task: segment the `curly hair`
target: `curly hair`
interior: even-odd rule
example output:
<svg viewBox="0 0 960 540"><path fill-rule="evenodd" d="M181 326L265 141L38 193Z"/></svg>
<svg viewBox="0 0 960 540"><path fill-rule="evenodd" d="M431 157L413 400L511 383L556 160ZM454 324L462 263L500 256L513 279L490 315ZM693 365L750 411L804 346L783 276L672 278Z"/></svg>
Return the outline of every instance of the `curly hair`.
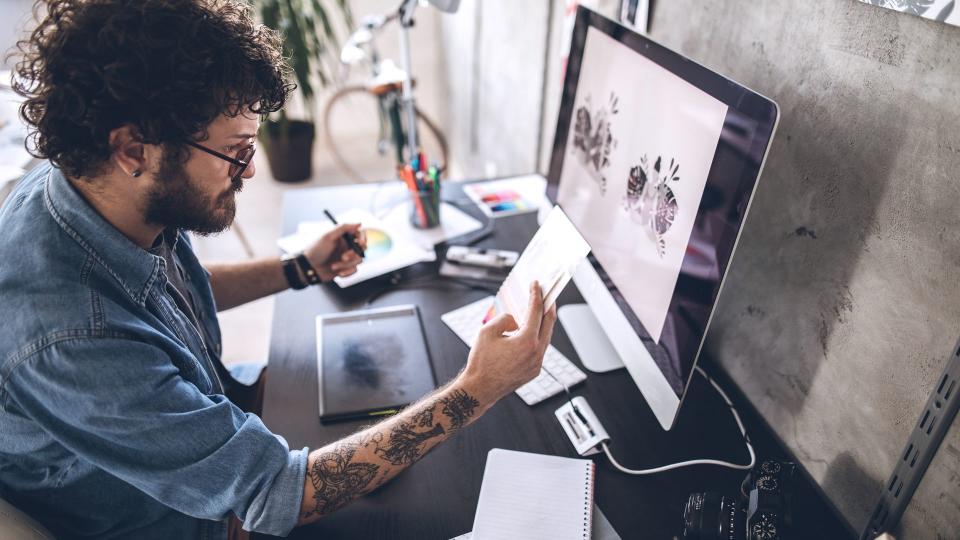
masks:
<svg viewBox="0 0 960 540"><path fill-rule="evenodd" d="M19 112L30 127L28 149L35 157L48 159L70 176L81 178L99 174L112 153L108 138L111 130L130 124L142 143L163 145L166 154L185 156L183 141L206 139L206 127L220 115L248 111L261 115L280 110L295 85L288 82L289 68L283 56L280 34L252 21L249 5L229 0L37 0L34 11L38 24L30 36L16 44L21 57L15 68L14 90L25 98Z"/></svg>

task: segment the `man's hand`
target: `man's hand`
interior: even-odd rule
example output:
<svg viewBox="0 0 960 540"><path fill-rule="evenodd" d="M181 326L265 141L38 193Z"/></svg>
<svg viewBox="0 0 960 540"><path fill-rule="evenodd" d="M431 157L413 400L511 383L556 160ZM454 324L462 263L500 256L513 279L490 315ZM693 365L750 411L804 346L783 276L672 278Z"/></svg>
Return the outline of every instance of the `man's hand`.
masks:
<svg viewBox="0 0 960 540"><path fill-rule="evenodd" d="M350 248L343 238L344 233L351 233L362 249L366 249L366 233L360 229L361 224L341 224L326 233L304 251L305 256L324 282L328 282L337 276L345 277L354 274L357 266L362 262L362 258Z"/></svg>
<svg viewBox="0 0 960 540"><path fill-rule="evenodd" d="M265 259L235 263L206 265L210 273L210 282L214 295L218 312L285 290L290 287L278 256ZM360 247L366 249L366 235L360 228L360 224L342 224L329 231L304 251L305 256L324 282L328 282L337 276L346 276L355 273L357 265L362 261L361 257L351 250L342 236L347 232L353 234Z"/></svg>
<svg viewBox="0 0 960 540"><path fill-rule="evenodd" d="M472 380L478 394L491 403L496 401L537 376L540 371L544 353L550 342L556 317L555 305L545 312L538 282L532 282L530 289L530 300L526 321L521 329L511 315L502 314L486 323L481 329L469 356L464 376Z"/></svg>
<svg viewBox="0 0 960 540"><path fill-rule="evenodd" d="M521 329L509 315L497 317L483 327L471 352L465 371L447 385L412 405L399 414L365 430L312 452L309 456L298 525L313 522L383 484L420 459L435 446L474 421L502 397L537 375L556 320L556 311L553 307L545 313L539 285L533 282L528 317ZM509 336L503 333L520 330Z"/></svg>

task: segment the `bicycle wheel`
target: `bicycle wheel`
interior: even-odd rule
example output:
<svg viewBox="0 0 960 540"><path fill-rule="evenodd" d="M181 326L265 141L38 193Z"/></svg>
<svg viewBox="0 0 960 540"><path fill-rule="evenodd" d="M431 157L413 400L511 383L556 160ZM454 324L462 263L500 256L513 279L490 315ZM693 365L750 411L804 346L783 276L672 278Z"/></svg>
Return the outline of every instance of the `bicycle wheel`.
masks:
<svg viewBox="0 0 960 540"><path fill-rule="evenodd" d="M398 154L392 124L389 118L391 99L400 99L397 93L388 93L379 97L362 85L344 87L334 94L327 103L323 115L323 125L325 145L339 170L351 181L361 183L395 178ZM430 162L438 162L442 171L446 170L448 151L446 139L434 123L417 108L419 144Z"/></svg>

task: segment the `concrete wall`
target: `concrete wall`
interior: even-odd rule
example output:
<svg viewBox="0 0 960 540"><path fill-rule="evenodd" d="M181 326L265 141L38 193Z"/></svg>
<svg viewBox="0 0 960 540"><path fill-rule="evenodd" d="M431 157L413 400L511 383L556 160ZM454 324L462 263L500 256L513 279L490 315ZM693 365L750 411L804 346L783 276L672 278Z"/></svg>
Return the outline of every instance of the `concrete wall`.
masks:
<svg viewBox="0 0 960 540"><path fill-rule="evenodd" d="M956 204L960 155L960 29L844 0L825 0L814 2L766 3L732 1L694 6L688 2L660 2L654 21L653 37L779 101L782 119L714 328L708 345L857 530L863 526L960 331L960 216ZM955 426L939 457L940 471L931 471L906 519L911 536L955 536L960 519L959 432Z"/></svg>
<svg viewBox="0 0 960 540"><path fill-rule="evenodd" d="M26 22L31 19L32 0L0 0L0 14L5 22L0 28L0 70L12 69L16 59L7 59L8 54L14 50L16 41L25 37Z"/></svg>
<svg viewBox="0 0 960 540"><path fill-rule="evenodd" d="M778 101L782 119L707 345L843 514L854 529L861 530L960 332L960 126L960 29L846 0L791 2L660 0L655 2L650 31L654 39ZM539 148L539 167L544 173L559 93L562 1L545 10L543 2L508 3L489 0L484 5L497 5L502 24L524 32L479 38L480 50L512 51L525 68L495 82L523 96L507 122L489 123L481 112L474 137L485 142L462 154L466 141L454 137L455 154L465 174L484 174L475 155L496 156L501 173L529 170L528 156ZM955 538L960 522L960 429L955 422L901 523L903 538ZM469 94L495 84L481 69L480 76L451 86L450 118L460 120ZM528 91L540 82L543 112L531 104ZM529 123L540 120L540 140L529 140ZM458 42L446 41L446 56L459 55ZM536 40L542 42L540 64L529 49ZM494 24L485 6L482 29ZM457 35L470 25L458 19ZM448 65L448 80L461 77Z"/></svg>
<svg viewBox="0 0 960 540"><path fill-rule="evenodd" d="M541 127L545 48L549 26L546 22L552 8L547 1L519 2L507 0L462 0L458 13L441 17L442 63L446 68L449 100L445 126L455 159L451 169L452 177L460 178L529 173L538 169L538 145Z"/></svg>

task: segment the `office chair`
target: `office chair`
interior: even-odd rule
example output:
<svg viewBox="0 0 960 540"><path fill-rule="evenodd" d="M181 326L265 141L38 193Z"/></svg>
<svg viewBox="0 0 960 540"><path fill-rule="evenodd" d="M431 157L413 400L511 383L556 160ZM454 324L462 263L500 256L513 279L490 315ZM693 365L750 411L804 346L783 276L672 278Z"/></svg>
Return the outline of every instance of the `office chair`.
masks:
<svg viewBox="0 0 960 540"><path fill-rule="evenodd" d="M0 498L0 538L7 540L55 540L55 536L39 523L19 510L11 504Z"/></svg>

